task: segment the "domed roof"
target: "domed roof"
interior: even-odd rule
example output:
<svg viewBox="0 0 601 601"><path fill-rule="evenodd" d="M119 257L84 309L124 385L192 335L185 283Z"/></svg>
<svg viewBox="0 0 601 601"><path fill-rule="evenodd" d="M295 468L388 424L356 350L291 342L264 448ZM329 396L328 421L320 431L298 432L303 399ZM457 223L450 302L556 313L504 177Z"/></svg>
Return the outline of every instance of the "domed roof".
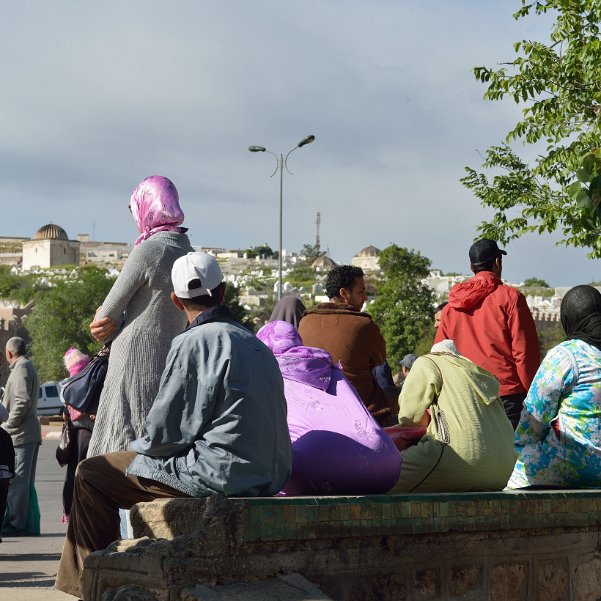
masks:
<svg viewBox="0 0 601 601"><path fill-rule="evenodd" d="M330 258L325 255L323 255L314 260L311 266L314 268L326 269L330 269L336 266L336 263Z"/></svg>
<svg viewBox="0 0 601 601"><path fill-rule="evenodd" d="M372 245L369 245L358 252L357 256L360 257L376 257L380 255L381 251L376 247Z"/></svg>
<svg viewBox="0 0 601 601"><path fill-rule="evenodd" d="M55 224L50 223L45 225L38 229L34 237L34 240L54 239L63 240L69 240L68 236L65 230L61 227Z"/></svg>

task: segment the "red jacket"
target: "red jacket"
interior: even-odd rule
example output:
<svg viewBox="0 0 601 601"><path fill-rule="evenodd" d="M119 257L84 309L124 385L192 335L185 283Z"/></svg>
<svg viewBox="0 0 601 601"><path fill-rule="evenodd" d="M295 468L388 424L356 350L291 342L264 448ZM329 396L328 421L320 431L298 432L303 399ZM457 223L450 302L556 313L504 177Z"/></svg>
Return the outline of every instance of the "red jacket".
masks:
<svg viewBox="0 0 601 601"><path fill-rule="evenodd" d="M449 303L443 310L441 322L434 342L452 338L460 353L496 376L500 384L500 395L504 396L527 392L540 363L540 353L535 325L524 296L516 289L506 285L492 272L482 271L469 280L453 287L449 295Z"/></svg>

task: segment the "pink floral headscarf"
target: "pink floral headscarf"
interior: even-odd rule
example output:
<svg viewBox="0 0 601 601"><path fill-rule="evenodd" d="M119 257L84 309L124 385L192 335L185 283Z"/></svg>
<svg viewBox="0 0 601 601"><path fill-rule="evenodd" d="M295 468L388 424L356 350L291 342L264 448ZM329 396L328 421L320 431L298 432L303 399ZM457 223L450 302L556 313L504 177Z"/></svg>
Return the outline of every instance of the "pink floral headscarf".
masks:
<svg viewBox="0 0 601 601"><path fill-rule="evenodd" d="M184 214L180 207L178 193L174 185L168 178L161 176L150 176L140 182L132 194L130 204L130 209L141 235L135 240L134 245L139 244L157 232L163 231L186 232L188 228L178 227L184 221Z"/></svg>

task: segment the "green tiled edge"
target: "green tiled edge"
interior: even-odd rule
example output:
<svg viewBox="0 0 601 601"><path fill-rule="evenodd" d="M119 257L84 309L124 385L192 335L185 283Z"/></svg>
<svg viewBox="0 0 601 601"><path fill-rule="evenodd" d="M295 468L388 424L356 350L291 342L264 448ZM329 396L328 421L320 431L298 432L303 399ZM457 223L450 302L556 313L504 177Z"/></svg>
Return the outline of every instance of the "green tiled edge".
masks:
<svg viewBox="0 0 601 601"><path fill-rule="evenodd" d="M283 497L238 499L245 504L243 541L301 540L323 538L379 536L385 534L419 534L453 532L468 532L512 529L599 526L601 522L601 489L597 490L472 493L335 497Z"/></svg>

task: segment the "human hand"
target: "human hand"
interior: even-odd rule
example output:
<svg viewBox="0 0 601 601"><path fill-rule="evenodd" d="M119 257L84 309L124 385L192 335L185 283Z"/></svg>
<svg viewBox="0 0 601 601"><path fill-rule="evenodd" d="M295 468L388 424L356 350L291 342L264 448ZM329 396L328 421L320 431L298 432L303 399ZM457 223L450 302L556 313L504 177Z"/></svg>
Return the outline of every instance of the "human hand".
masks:
<svg viewBox="0 0 601 601"><path fill-rule="evenodd" d="M104 342L108 339L113 336L117 329L117 325L113 319L109 317L98 319L95 316L94 320L89 324L90 331L93 337L100 342ZM97 315L100 307L95 314Z"/></svg>

